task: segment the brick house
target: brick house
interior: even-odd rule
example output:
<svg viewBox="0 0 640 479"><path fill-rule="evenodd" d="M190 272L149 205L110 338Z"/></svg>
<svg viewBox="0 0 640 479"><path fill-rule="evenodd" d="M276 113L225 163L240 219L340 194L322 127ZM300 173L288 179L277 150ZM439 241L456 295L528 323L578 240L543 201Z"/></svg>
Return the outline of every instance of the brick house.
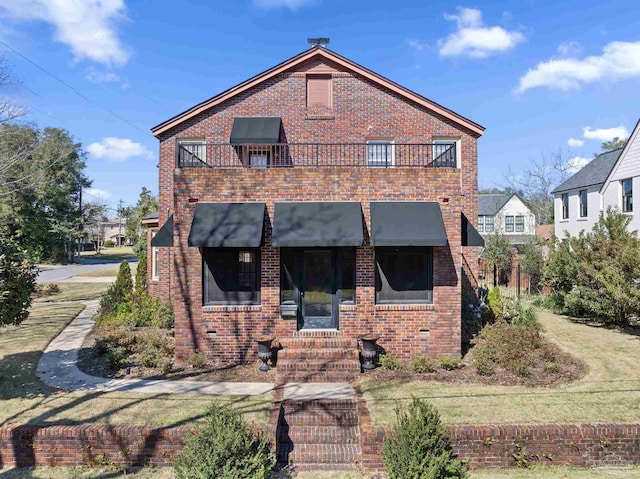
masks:
<svg viewBox="0 0 640 479"><path fill-rule="evenodd" d="M468 219L477 220L477 141L485 128L321 46L315 46L256 76L152 128L160 142L158 218L149 218L149 289L156 296L173 300L175 311L176 365L184 364L195 350L204 353L210 362L236 363L255 359L257 334L274 335L285 350L295 338L333 338L326 345L356 347L356 337L366 333L379 333L381 348L405 360L416 354L460 354L461 344L461 290L464 276L472 282L481 239Z"/></svg>

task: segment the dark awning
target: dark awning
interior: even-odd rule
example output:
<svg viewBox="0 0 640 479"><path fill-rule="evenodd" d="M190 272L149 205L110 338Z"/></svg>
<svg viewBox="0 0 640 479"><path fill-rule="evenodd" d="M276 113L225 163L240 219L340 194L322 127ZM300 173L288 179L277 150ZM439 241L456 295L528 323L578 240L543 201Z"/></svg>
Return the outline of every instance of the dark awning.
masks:
<svg viewBox="0 0 640 479"><path fill-rule="evenodd" d="M230 144L274 144L279 142L281 126L281 117L236 117L234 121L231 133L230 140Z"/></svg>
<svg viewBox="0 0 640 479"><path fill-rule="evenodd" d="M437 202L371 202L370 208L371 216L371 246L445 246L447 242L447 237L439 205Z"/></svg>
<svg viewBox="0 0 640 479"><path fill-rule="evenodd" d="M462 232L462 246L479 246L483 247L485 243L484 240L478 231L464 214L462 214L462 226L461 224Z"/></svg>
<svg viewBox="0 0 640 479"><path fill-rule="evenodd" d="M168 247L173 246L173 232L174 228L173 221L173 215L171 215L165 223L157 232L151 241L151 247Z"/></svg>
<svg viewBox="0 0 640 479"><path fill-rule="evenodd" d="M361 246L363 242L362 210L359 202L287 202L275 204L272 240L273 246L288 247L343 246Z"/></svg>
<svg viewBox="0 0 640 479"><path fill-rule="evenodd" d="M265 203L197 203L188 239L188 246L205 247L259 247L262 243L265 207Z"/></svg>

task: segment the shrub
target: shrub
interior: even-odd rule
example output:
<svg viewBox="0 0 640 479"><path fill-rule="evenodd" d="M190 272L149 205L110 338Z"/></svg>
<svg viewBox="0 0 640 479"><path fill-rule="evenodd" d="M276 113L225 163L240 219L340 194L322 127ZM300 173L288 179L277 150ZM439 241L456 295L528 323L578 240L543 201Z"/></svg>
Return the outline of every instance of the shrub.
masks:
<svg viewBox="0 0 640 479"><path fill-rule="evenodd" d="M635 232L629 227L630 217L610 207L594 226L591 232L564 240L555 244L544 272L544 277L559 298L565 311L570 314L591 316L604 322L623 326L627 326L631 318L640 316L640 260L640 240Z"/></svg>
<svg viewBox="0 0 640 479"><path fill-rule="evenodd" d="M497 319L503 318L503 301L501 293L500 288L496 286L489 291L487 298L489 308L491 311L494 318Z"/></svg>
<svg viewBox="0 0 640 479"><path fill-rule="evenodd" d="M138 258L138 263L135 278L135 291L137 295L143 292L147 292L147 256L146 252L141 252Z"/></svg>
<svg viewBox="0 0 640 479"><path fill-rule="evenodd" d="M534 309L530 306L523 306L519 305L519 310L517 315L512 316L510 321L512 324L527 328L534 329L539 331L541 327L539 323Z"/></svg>
<svg viewBox="0 0 640 479"><path fill-rule="evenodd" d="M188 364L194 368L196 369L200 369L204 367L206 363L206 359L203 353L202 353L198 351L194 351L190 356L188 360Z"/></svg>
<svg viewBox="0 0 640 479"><path fill-rule="evenodd" d="M60 292L60 287L55 283L51 283L44 285L37 285L33 295L37 298L50 296Z"/></svg>
<svg viewBox="0 0 640 479"><path fill-rule="evenodd" d="M118 346L114 347L110 347L107 349L106 358L110 368L114 370L120 369L127 362L129 357L129 353L126 348Z"/></svg>
<svg viewBox="0 0 640 479"><path fill-rule="evenodd" d="M111 248L115 247L115 242L111 240L107 240L103 243L103 247L107 248Z"/></svg>
<svg viewBox="0 0 640 479"><path fill-rule="evenodd" d="M472 349L472 355L473 363L478 374L485 376L491 375L495 373L496 362L498 361L498 356L497 351L494 347L488 346L477 346Z"/></svg>
<svg viewBox="0 0 640 479"><path fill-rule="evenodd" d="M464 466L461 461L455 458L452 453L450 442L441 423L437 410L427 403L414 397L406 412L396 408L396 416L397 422L391 433L385 440L382 447L382 456L389 479L458 479L468 477Z"/></svg>
<svg viewBox="0 0 640 479"><path fill-rule="evenodd" d="M437 361L432 358L425 356L415 356L411 358L409 366L409 370L419 373L432 373L436 371Z"/></svg>
<svg viewBox="0 0 640 479"><path fill-rule="evenodd" d="M27 254L19 245L9 238L0 238L0 326L13 325L18 325L30 315L28 310L32 302L32 295L35 291L37 273L35 267L27 258Z"/></svg>
<svg viewBox="0 0 640 479"><path fill-rule="evenodd" d="M382 367L386 369L393 370L399 370L403 369L404 365L401 360L394 355L390 354L385 354L381 356L379 361Z"/></svg>
<svg viewBox="0 0 640 479"><path fill-rule="evenodd" d="M457 369L461 366L461 361L459 357L447 356L441 356L438 360L442 368L449 371Z"/></svg>
<svg viewBox="0 0 640 479"><path fill-rule="evenodd" d="M271 451L267 440L262 436L256 437L251 426L244 421L238 412L227 407L214 404L209 410L203 425L185 437L183 452L179 454L175 463L175 472L179 479L221 478L228 479L266 479L270 474L276 463L275 455Z"/></svg>
<svg viewBox="0 0 640 479"><path fill-rule="evenodd" d="M130 296L133 291L133 283L131 277L131 271L127 261L123 261L120 265L116 280L109 288L101 298L99 308L97 315L99 317L105 316L114 313L118 306L120 304L126 301Z"/></svg>
<svg viewBox="0 0 640 479"><path fill-rule="evenodd" d="M163 350L153 345L150 345L143 348L139 355L140 363L145 367L161 369L164 371L170 370L171 366L171 358L167 356Z"/></svg>

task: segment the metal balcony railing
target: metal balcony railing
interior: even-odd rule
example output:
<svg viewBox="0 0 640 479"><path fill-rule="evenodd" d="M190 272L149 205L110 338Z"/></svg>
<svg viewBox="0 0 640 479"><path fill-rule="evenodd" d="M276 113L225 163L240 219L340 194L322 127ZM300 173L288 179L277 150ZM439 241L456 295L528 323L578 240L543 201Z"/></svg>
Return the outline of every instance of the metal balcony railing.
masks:
<svg viewBox="0 0 640 479"><path fill-rule="evenodd" d="M364 143L287 143L263 145L246 145L210 143L177 144L177 168L270 168L293 167L380 167L384 168L403 167L457 168L456 143L406 144Z"/></svg>

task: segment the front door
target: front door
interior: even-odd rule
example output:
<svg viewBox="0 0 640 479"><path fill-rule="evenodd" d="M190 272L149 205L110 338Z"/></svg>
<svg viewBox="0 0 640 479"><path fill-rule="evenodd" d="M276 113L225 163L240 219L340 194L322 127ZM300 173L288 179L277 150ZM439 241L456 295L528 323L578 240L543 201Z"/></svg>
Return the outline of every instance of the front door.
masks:
<svg viewBox="0 0 640 479"><path fill-rule="evenodd" d="M337 327L337 320L335 312L335 281L333 251L329 250L304 250L303 281L301 292L301 310L302 316L301 320L303 329L329 329Z"/></svg>

